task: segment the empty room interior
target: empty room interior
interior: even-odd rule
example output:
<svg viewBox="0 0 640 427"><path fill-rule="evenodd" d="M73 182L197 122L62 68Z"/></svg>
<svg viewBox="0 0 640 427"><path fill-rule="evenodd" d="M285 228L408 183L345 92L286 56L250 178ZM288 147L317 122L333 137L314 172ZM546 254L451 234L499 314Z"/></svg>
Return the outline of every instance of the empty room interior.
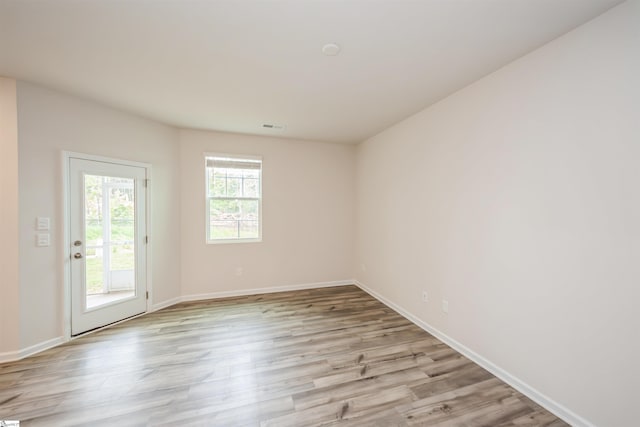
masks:
<svg viewBox="0 0 640 427"><path fill-rule="evenodd" d="M630 427L639 425L640 341L640 2L636 0L212 1L0 1L0 420L29 425L403 426L557 426Z"/></svg>

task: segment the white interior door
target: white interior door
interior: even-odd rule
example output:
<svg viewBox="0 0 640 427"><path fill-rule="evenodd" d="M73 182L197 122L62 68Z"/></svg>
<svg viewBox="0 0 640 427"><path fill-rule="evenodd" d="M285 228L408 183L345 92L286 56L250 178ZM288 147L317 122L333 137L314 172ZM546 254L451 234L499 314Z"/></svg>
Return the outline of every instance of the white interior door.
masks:
<svg viewBox="0 0 640 427"><path fill-rule="evenodd" d="M146 311L146 196L145 192L146 168L109 162L69 157L69 198L71 306L71 334L76 335L142 313Z"/></svg>

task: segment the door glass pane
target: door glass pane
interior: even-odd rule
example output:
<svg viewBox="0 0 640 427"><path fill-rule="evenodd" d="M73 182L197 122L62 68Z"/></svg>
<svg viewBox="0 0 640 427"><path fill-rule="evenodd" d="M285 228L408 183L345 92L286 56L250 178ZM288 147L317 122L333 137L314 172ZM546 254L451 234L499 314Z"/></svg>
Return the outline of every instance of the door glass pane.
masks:
<svg viewBox="0 0 640 427"><path fill-rule="evenodd" d="M86 307L89 309L135 296L135 192L133 179L101 176L86 174L84 178L85 221L86 295Z"/></svg>

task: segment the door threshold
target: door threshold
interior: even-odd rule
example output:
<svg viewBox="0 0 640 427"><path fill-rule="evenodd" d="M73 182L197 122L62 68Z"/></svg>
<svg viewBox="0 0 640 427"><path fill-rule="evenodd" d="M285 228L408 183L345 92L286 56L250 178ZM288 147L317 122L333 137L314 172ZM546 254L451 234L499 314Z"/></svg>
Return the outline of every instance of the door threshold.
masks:
<svg viewBox="0 0 640 427"><path fill-rule="evenodd" d="M113 322L103 326L97 327L93 329L79 333L80 334L72 335L70 336L70 340L74 340L74 339L83 337L88 335L111 327L135 318L140 317L148 313L147 311L141 313Z"/></svg>

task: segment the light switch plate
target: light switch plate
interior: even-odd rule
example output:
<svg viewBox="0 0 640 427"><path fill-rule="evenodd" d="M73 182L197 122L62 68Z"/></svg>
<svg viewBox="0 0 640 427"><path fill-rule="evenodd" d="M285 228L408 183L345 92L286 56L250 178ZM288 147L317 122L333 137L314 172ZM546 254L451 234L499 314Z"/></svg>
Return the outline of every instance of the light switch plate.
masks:
<svg viewBox="0 0 640 427"><path fill-rule="evenodd" d="M48 231L50 228L50 218L46 217L37 217L36 225L36 229L42 231Z"/></svg>
<svg viewBox="0 0 640 427"><path fill-rule="evenodd" d="M36 243L38 247L46 247L50 246L50 234L48 233L38 233L37 236Z"/></svg>

